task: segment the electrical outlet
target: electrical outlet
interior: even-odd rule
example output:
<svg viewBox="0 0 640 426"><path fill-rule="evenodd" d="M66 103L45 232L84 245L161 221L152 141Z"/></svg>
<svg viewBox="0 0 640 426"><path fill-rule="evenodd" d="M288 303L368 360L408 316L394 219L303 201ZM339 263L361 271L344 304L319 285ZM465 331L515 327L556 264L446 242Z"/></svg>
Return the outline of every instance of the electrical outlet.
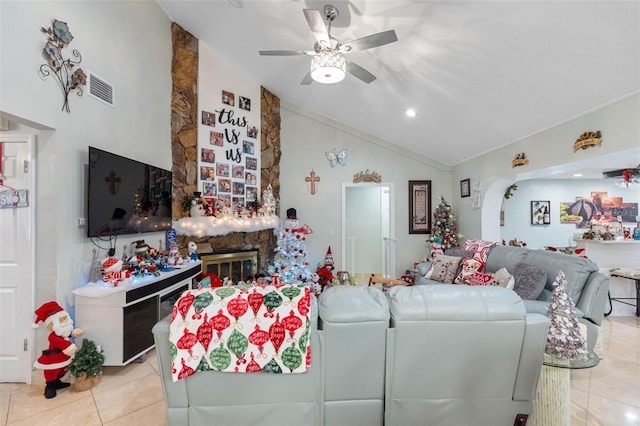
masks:
<svg viewBox="0 0 640 426"><path fill-rule="evenodd" d="M78 218L77 221L79 227L83 227L86 226L86 218Z"/></svg>

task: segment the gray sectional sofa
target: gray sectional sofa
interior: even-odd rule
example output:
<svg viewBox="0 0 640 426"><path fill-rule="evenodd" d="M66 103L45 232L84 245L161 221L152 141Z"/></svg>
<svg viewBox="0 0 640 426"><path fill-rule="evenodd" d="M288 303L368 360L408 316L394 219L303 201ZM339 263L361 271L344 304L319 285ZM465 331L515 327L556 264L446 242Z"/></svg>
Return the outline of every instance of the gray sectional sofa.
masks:
<svg viewBox="0 0 640 426"><path fill-rule="evenodd" d="M504 267L512 274L516 265L521 262L537 267L546 273L546 285L536 300L523 300L528 313L546 314L553 288L553 284L559 271L564 272L567 282L567 289L570 297L575 304L579 322L585 325L587 329L587 344L590 349L594 349L598 338L599 328L603 320L609 286L609 276L599 272L598 265L586 258L545 250L537 250L520 247L500 245L490 248L485 267L486 272L492 273ZM419 275L416 278L416 284L420 285L429 284L442 284Z"/></svg>
<svg viewBox="0 0 640 426"><path fill-rule="evenodd" d="M311 343L312 363L306 374L229 373L202 371L176 382L172 381L168 317L157 323L153 329L162 383L170 425L349 425L358 426L428 424L433 425L464 424L512 426L517 415L532 413L534 397L542 363L543 351L550 322L544 315L527 312L524 303L513 291L498 287L440 286L393 287L386 293L379 288L359 286L336 286L325 290L317 301L313 298L311 316Z"/></svg>

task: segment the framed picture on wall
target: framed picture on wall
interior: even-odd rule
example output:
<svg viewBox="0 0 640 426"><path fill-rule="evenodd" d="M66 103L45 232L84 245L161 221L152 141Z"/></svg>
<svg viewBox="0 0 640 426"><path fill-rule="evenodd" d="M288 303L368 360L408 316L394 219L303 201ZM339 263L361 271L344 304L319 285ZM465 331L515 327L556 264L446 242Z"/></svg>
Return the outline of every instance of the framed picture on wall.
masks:
<svg viewBox="0 0 640 426"><path fill-rule="evenodd" d="M469 197L470 195L470 179L468 178L460 181L460 187L461 197Z"/></svg>
<svg viewBox="0 0 640 426"><path fill-rule="evenodd" d="M536 200L531 202L531 225L545 225L550 224L550 201L542 201Z"/></svg>
<svg viewBox="0 0 640 426"><path fill-rule="evenodd" d="M409 183L409 234L429 234L431 231L431 180L411 180Z"/></svg>

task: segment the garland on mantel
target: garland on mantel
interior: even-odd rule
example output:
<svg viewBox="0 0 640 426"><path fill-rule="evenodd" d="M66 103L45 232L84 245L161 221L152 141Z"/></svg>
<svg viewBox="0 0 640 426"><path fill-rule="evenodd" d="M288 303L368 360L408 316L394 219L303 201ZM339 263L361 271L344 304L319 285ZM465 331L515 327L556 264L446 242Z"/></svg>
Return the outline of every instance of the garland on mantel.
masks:
<svg viewBox="0 0 640 426"><path fill-rule="evenodd" d="M255 232L268 229L273 229L278 227L280 223L279 217L275 216L268 216L252 218L219 218L211 216L203 217L185 217L173 222L173 227L178 235L183 235L197 237L226 235L235 232Z"/></svg>

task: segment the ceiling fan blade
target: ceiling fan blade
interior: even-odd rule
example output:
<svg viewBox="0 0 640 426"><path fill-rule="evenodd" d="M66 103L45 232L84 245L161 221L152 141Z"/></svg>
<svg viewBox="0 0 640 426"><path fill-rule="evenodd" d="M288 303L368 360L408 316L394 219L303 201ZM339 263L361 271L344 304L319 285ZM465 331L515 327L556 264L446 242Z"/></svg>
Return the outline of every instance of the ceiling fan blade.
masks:
<svg viewBox="0 0 640 426"><path fill-rule="evenodd" d="M304 55L308 54L308 53L304 51L284 50L261 50L260 49L259 54L263 56L287 56Z"/></svg>
<svg viewBox="0 0 640 426"><path fill-rule="evenodd" d="M346 52L359 51L380 46L394 42L398 40L397 36L394 30L390 30L388 31L382 32L363 37L341 45L340 50L346 53Z"/></svg>
<svg viewBox="0 0 640 426"><path fill-rule="evenodd" d="M323 41L325 45L329 43L329 35L322 15L319 10L313 9L304 9L304 14L308 24L315 38L319 43Z"/></svg>
<svg viewBox="0 0 640 426"><path fill-rule="evenodd" d="M374 81L376 77L368 71L362 67L358 65L353 62L348 62L346 66L346 70L351 74L364 82L368 84Z"/></svg>
<svg viewBox="0 0 640 426"><path fill-rule="evenodd" d="M300 83L302 85L308 85L312 83L313 81L309 70L305 76Z"/></svg>

